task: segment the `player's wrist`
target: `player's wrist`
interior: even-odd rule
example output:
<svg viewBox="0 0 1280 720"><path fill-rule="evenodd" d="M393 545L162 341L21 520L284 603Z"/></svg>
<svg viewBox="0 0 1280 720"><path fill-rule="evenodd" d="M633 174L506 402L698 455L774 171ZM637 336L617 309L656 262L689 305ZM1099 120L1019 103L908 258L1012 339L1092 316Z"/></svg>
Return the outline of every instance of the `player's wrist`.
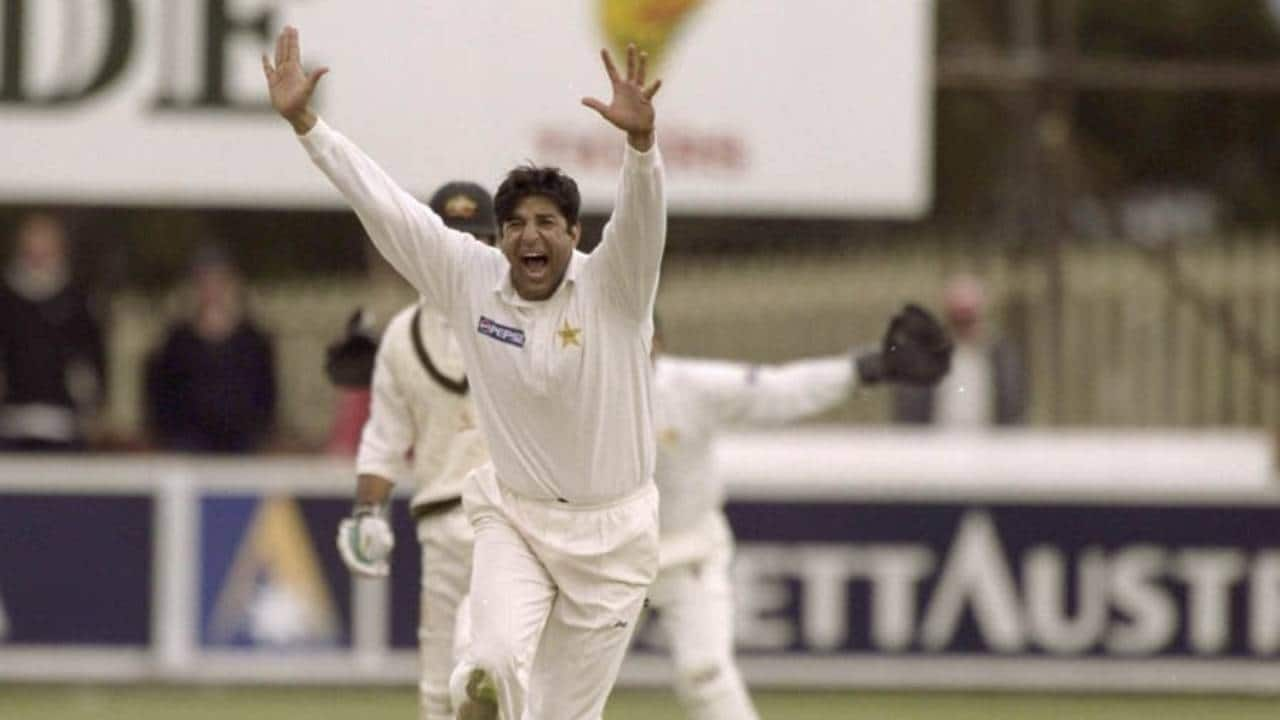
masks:
<svg viewBox="0 0 1280 720"><path fill-rule="evenodd" d="M655 142L655 135L653 127L643 132L627 132L627 142L636 151L642 153L648 152L653 146Z"/></svg>
<svg viewBox="0 0 1280 720"><path fill-rule="evenodd" d="M865 385L872 385L884 381L886 377L886 369L882 352L868 352L861 354L855 354L853 360L860 382Z"/></svg>
<svg viewBox="0 0 1280 720"><path fill-rule="evenodd" d="M363 499L358 499L353 502L351 516L355 518L370 516L385 518L389 513L389 502Z"/></svg>
<svg viewBox="0 0 1280 720"><path fill-rule="evenodd" d="M309 133L316 126L318 119L318 115L307 106L300 111L284 116L286 121L292 126L296 134L301 136Z"/></svg>

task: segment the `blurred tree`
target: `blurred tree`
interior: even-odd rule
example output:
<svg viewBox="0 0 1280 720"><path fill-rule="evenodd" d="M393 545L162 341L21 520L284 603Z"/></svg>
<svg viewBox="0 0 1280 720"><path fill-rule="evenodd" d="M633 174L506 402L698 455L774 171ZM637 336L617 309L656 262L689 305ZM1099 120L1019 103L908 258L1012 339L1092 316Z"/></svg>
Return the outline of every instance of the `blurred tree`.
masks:
<svg viewBox="0 0 1280 720"><path fill-rule="evenodd" d="M1163 79L1142 88L1142 70L1135 65L1134 82L1120 88L1077 88L1071 104L1072 173L1076 192L1097 201L1115 215L1133 193L1163 188L1187 188L1209 192L1224 211L1221 220L1234 225L1267 225L1280 221L1280 92L1225 82L1219 89L1198 82L1194 92ZM1043 39L1044 60L1051 58L1051 47L1064 45L1050 19L1068 3L1075 3L1074 34L1065 42L1073 56L1084 60L1234 62L1265 68L1280 61L1280 26L1267 0L1014 0L974 0L970 2L939 3L939 62L942 66L979 48L989 53L1009 55L1017 50L1016 12L1026 10L1017 3L1040 3L1034 31ZM1004 86L944 88L938 95L936 220L946 225L996 222L1001 207L1011 202L1006 186L1026 171L1007 150L1028 127L1014 98L1045 93L1044 85L1071 88L1070 67L1057 66L1042 86L1028 80Z"/></svg>

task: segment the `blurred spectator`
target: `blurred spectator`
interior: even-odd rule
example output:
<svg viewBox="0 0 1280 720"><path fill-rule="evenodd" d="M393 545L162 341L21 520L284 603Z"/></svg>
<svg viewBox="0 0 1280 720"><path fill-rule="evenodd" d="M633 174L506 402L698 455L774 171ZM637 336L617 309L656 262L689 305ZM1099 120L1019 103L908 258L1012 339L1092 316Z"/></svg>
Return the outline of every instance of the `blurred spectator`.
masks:
<svg viewBox="0 0 1280 720"><path fill-rule="evenodd" d="M222 251L208 247L197 254L190 279L194 302L193 316L172 325L162 345L147 359L146 399L150 429L158 445L164 449L189 452L233 453L254 451L262 447L268 439L275 417L277 394L273 348L270 338L260 331L246 313L241 275Z"/></svg>
<svg viewBox="0 0 1280 720"><path fill-rule="evenodd" d="M11 451L65 451L86 449L89 427L105 396L105 355L100 325L91 313L86 292L72 280L66 229L60 220L44 213L25 216L18 225L15 253L0 286L0 449Z"/></svg>
<svg viewBox="0 0 1280 720"><path fill-rule="evenodd" d="M1027 381L1021 354L1014 344L1008 340L991 334L986 321L986 301L984 288L974 276L960 275L949 281L944 294L944 314L955 344L950 373L935 388L897 387L894 396L894 418L899 422L968 429L1024 423L1027 401Z"/></svg>
<svg viewBox="0 0 1280 720"><path fill-rule="evenodd" d="M337 391L333 424L326 445L326 452L333 455L352 457L356 456L364 426L370 415L372 379L379 340L375 327L376 320L373 314L361 308L356 310L348 320L344 336L326 348L325 372Z"/></svg>

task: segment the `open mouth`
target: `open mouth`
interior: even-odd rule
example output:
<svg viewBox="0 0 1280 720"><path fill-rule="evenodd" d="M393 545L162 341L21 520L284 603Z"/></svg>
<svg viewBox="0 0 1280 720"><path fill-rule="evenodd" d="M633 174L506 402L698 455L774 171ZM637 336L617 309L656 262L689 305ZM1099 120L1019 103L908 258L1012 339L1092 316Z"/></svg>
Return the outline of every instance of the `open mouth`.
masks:
<svg viewBox="0 0 1280 720"><path fill-rule="evenodd" d="M546 273L549 266L549 256L539 253L529 253L521 256L520 262L526 273L534 277L539 277Z"/></svg>

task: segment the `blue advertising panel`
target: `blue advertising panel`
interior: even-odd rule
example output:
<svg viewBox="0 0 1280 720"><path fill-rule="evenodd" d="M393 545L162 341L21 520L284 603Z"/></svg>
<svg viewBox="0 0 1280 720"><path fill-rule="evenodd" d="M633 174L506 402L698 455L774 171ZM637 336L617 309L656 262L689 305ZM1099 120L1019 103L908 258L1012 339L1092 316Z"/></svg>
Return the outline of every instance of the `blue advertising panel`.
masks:
<svg viewBox="0 0 1280 720"><path fill-rule="evenodd" d="M343 647L351 645L350 579L334 544L334 533L338 523L350 510L350 501L324 498L296 498L279 495L218 495L200 499L200 639L203 646L289 650Z"/></svg>
<svg viewBox="0 0 1280 720"><path fill-rule="evenodd" d="M1009 657L1275 660L1280 649L1280 507L1261 505L1227 506L893 502L859 501L830 503L732 503L727 510L737 538L733 577L738 645L744 655L850 656L890 654L896 657ZM661 644L645 631L642 650Z"/></svg>
<svg viewBox="0 0 1280 720"><path fill-rule="evenodd" d="M19 645L75 645L146 646L151 640L151 623L153 502L150 497L128 495L6 494L0 504L0 643Z"/></svg>

